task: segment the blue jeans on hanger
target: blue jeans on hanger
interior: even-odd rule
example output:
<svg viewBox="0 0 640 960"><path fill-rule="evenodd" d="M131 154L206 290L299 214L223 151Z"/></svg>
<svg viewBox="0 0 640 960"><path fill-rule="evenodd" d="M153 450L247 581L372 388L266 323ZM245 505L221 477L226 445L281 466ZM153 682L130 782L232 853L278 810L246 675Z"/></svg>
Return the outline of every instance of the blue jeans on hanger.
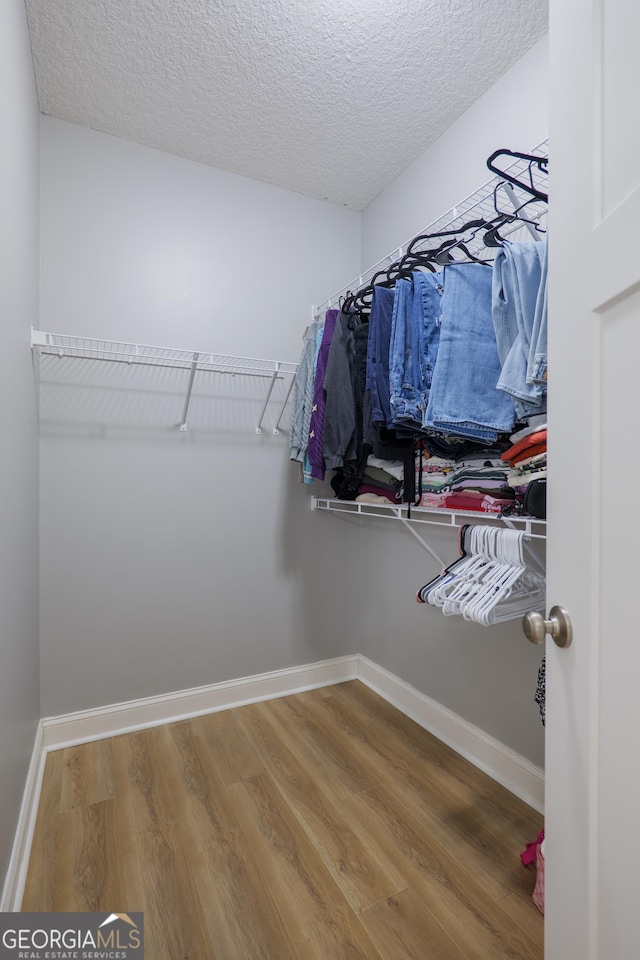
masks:
<svg viewBox="0 0 640 960"><path fill-rule="evenodd" d="M389 356L390 397L391 411L394 425L400 429L421 430L426 410L438 348L442 293L442 273L434 274L415 271L410 280L400 280L396 282Z"/></svg>
<svg viewBox="0 0 640 960"><path fill-rule="evenodd" d="M369 323L369 336L367 352L366 387L370 392L373 422L387 426L392 426L390 403L389 370L388 360L394 298L394 291L389 288L376 286L374 290Z"/></svg>
<svg viewBox="0 0 640 960"><path fill-rule="evenodd" d="M492 313L502 371L497 387L514 397L517 415L521 418L546 412L547 338L547 240L518 243L506 241L494 259L492 291Z"/></svg>
<svg viewBox="0 0 640 960"><path fill-rule="evenodd" d="M492 268L476 263L461 263L446 266L444 270L444 288L439 347L425 419L425 427L477 440L494 441L499 433L512 431L515 417L513 398L496 387L501 371L492 316Z"/></svg>

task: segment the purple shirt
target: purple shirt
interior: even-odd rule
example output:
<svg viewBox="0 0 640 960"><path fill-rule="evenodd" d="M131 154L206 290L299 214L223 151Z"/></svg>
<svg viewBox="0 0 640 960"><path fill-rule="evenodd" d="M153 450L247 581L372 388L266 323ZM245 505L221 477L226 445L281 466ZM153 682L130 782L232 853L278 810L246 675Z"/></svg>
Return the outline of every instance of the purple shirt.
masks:
<svg viewBox="0 0 640 960"><path fill-rule="evenodd" d="M326 401L326 395L323 387L329 351L339 311L335 309L327 310L325 318L324 332L318 353L310 425L309 430L308 455L311 466L311 476L316 479L323 480L325 476L325 463L323 453L323 436Z"/></svg>

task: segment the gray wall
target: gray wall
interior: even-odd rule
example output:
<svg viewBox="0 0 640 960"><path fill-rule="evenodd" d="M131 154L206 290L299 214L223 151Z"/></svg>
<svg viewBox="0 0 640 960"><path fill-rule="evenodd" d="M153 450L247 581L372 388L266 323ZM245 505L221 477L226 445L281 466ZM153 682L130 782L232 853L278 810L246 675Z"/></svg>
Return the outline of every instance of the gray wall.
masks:
<svg viewBox="0 0 640 960"><path fill-rule="evenodd" d="M358 604L361 615L361 652L453 712L536 763L542 765L544 739L537 706L533 700L541 652L525 640L518 620L486 628L466 621L461 616L444 616L439 609L415 602L415 591L439 572L439 564L399 525L392 529L389 521L377 521L362 530L360 542L361 557ZM425 526L419 529L420 534L443 560L450 562L458 556L455 530L444 531Z"/></svg>
<svg viewBox="0 0 640 960"><path fill-rule="evenodd" d="M2 465L0 469L0 810L0 878L5 874L39 715L38 682L38 500L37 496L38 462L35 394L29 343L31 325L38 325L38 110L23 0L5 0L0 6L0 118L2 142L0 153L0 307L3 341L0 357L0 402L4 412Z"/></svg>
<svg viewBox="0 0 640 960"><path fill-rule="evenodd" d="M415 591L438 572L438 565L405 530L382 521L362 526L360 545L361 556L358 604L362 620L360 651L451 710L539 765L543 762L543 730L533 698L541 653L524 640L518 621L487 628L464 621L461 617L444 617L439 610L414 602ZM469 109L441 138L363 212L363 269L417 232L475 190L490 177L485 158L499 146L527 152L547 136L547 40L546 36ZM425 527L421 531L441 557L449 562L457 556L456 534Z"/></svg>
<svg viewBox="0 0 640 960"><path fill-rule="evenodd" d="M185 372L100 369L56 358L41 369L41 660L43 715L53 715L308 663L356 650L355 612L343 580L357 547L340 524L318 525L288 457L287 432L254 434L261 398L254 381L198 378L187 434L177 430L186 382ZM359 265L360 217L355 213L51 118L42 117L42 328L53 332L296 361L312 304L353 276Z"/></svg>

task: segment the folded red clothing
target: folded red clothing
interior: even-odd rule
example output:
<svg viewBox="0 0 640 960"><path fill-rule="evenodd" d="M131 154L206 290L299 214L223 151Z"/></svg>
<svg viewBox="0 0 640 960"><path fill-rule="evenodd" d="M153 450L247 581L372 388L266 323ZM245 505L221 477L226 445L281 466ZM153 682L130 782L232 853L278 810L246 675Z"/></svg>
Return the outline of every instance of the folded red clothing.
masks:
<svg viewBox="0 0 640 960"><path fill-rule="evenodd" d="M523 453L528 456L536 455L531 448L536 447L542 447L536 452L542 452L546 449L547 431L545 427L545 429L535 432L522 439L512 446L501 455L501 460L512 463L515 462Z"/></svg>
<svg viewBox="0 0 640 960"><path fill-rule="evenodd" d="M457 493L445 494L442 505L449 509L460 510L472 510L497 514L501 513L504 510L513 506L513 499L507 499L470 491L462 493Z"/></svg>
<svg viewBox="0 0 640 960"><path fill-rule="evenodd" d="M510 466L515 466L523 461L525 461L541 453L545 453L547 449L546 440L518 453L515 458L509 460Z"/></svg>
<svg viewBox="0 0 640 960"><path fill-rule="evenodd" d="M392 492L382 487L379 487L372 484L361 484L358 488L357 494L360 495L366 493L371 493L383 497L392 503L397 504L400 502L399 495L395 496Z"/></svg>

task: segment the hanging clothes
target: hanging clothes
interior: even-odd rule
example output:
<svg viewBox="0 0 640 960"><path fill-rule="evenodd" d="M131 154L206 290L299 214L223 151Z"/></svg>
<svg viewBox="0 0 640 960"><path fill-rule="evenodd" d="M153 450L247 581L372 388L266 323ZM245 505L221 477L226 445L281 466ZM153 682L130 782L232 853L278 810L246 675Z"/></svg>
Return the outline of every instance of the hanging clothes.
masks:
<svg viewBox="0 0 640 960"><path fill-rule="evenodd" d="M546 687L546 657L543 657L539 668L536 689L534 699L539 707L541 721L544 726L546 722L546 711L545 707Z"/></svg>
<svg viewBox="0 0 640 960"><path fill-rule="evenodd" d="M309 424L312 410L314 387L314 374L316 362L317 339L318 333L322 328L321 321L313 321L306 330L303 339L303 345L294 385L292 411L289 435L290 459L300 463L304 461L308 445Z"/></svg>
<svg viewBox="0 0 640 960"><path fill-rule="evenodd" d="M307 449L303 463L303 481L310 484L314 482L314 478L312 475L312 466L309 457L308 447ZM324 325L320 325L316 340L316 357L314 365L314 393L315 391L315 383L317 368L318 358L324 333ZM311 416L313 416L314 408L312 403L311 412ZM311 433L311 422L309 422L309 436Z"/></svg>
<svg viewBox="0 0 640 960"><path fill-rule="evenodd" d="M515 414L513 399L496 388L501 369L492 317L492 271L490 267L473 263L446 265L444 272L444 288L439 346L424 426L482 442L494 442L500 434L514 430Z"/></svg>
<svg viewBox="0 0 640 960"><path fill-rule="evenodd" d="M318 351L308 438L308 452L311 469L311 478L323 480L325 475L325 462L323 452L323 442L326 405L326 391L324 383L330 349L338 316L338 310L333 309L326 312L324 324L324 329L320 346Z"/></svg>
<svg viewBox="0 0 640 960"><path fill-rule="evenodd" d="M528 204L545 199L529 186L526 174L515 186L528 196L512 216L500 210L494 194L495 217L471 217L458 229L422 234L410 242L398 261L384 266L366 283L342 299L332 336L322 335L322 360L317 364L309 442L312 477L322 480L327 469L333 471L332 485L337 497L352 500L361 495L384 496L390 490L370 490L372 477L365 477L368 454L403 463L403 503L432 504L471 510L521 512L531 482L546 482L546 443L528 446L523 458L494 463L480 462L475 453L493 444L499 459L511 442L514 447L524 424L543 421L546 409L547 239L525 243L508 241L498 232L527 217ZM455 462L455 480L415 469L417 449L424 460L437 457ZM537 169L542 159L518 153L532 165ZM487 260L478 249L478 240L484 240Z"/></svg>
<svg viewBox="0 0 640 960"><path fill-rule="evenodd" d="M369 324L366 365L366 389L370 390L371 404L371 417L374 425L381 425L385 427L392 427L392 421L390 397L390 382L389 357L395 294L394 289L379 286L374 289Z"/></svg>
<svg viewBox="0 0 640 960"><path fill-rule="evenodd" d="M369 335L369 323L360 323L352 316L342 314L339 320L342 336L336 339L325 380L326 384L333 364L333 375L341 369L348 372L350 380L343 378L343 393L350 382L351 400L350 417L345 416L343 411L332 408L328 415L340 415L333 440L338 449L336 472L331 481L336 497L354 501L362 484L371 447L366 440L367 427L365 427L366 403L367 354ZM325 433L325 455L328 449L327 444L332 439L330 431Z"/></svg>
<svg viewBox="0 0 640 960"><path fill-rule="evenodd" d="M502 368L497 387L514 398L516 413L519 420L546 412L547 348L547 281L548 247L546 238L540 241L524 243L504 242L494 259L492 287L492 312L498 349Z"/></svg>
<svg viewBox="0 0 640 960"><path fill-rule="evenodd" d="M352 318L341 312L338 316L328 356L324 385L327 400L323 441L323 452L327 468L338 469L355 457L356 414L354 392L355 342Z"/></svg>
<svg viewBox="0 0 640 960"><path fill-rule="evenodd" d="M415 270L410 280L399 280L396 284L393 310L392 331L388 357L391 412L393 423L397 429L421 432L425 424L428 401L438 352L444 279L442 273L428 274Z"/></svg>

